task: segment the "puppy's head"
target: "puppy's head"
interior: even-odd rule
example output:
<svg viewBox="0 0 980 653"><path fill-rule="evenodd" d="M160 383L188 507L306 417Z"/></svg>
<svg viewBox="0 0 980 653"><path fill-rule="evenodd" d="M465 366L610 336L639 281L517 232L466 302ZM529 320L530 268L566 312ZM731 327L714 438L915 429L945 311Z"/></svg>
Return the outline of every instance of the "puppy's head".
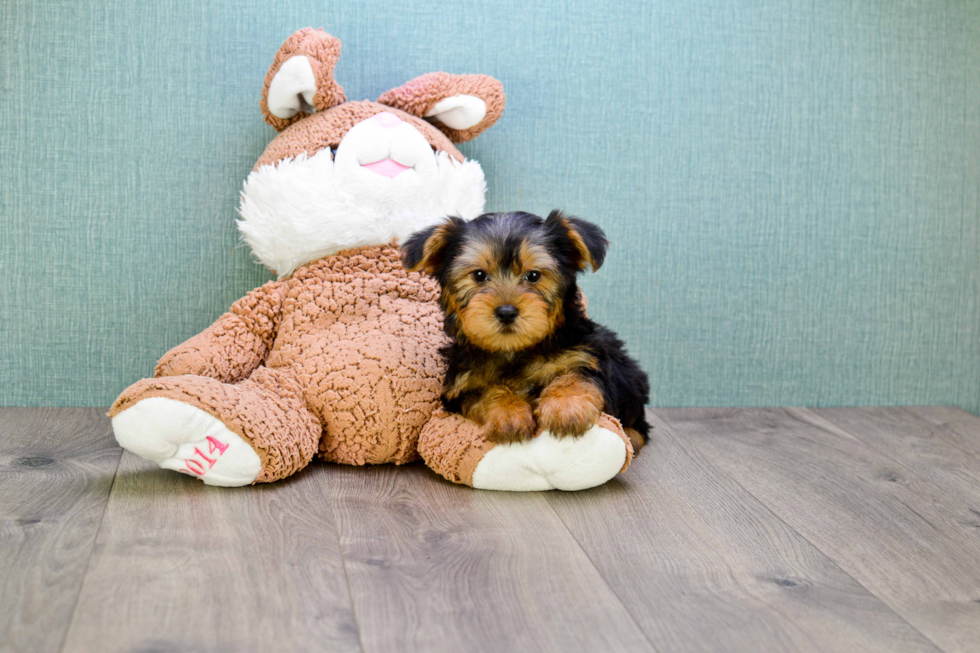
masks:
<svg viewBox="0 0 980 653"><path fill-rule="evenodd" d="M441 301L450 335L490 352L510 352L526 349L551 336L564 321L568 302L576 301L575 274L587 267L597 270L602 264L608 243L601 229L591 223L553 211L546 219L522 212L483 215L468 223L456 217L414 234L402 248L405 265L409 270L422 270L436 277L442 285Z"/></svg>

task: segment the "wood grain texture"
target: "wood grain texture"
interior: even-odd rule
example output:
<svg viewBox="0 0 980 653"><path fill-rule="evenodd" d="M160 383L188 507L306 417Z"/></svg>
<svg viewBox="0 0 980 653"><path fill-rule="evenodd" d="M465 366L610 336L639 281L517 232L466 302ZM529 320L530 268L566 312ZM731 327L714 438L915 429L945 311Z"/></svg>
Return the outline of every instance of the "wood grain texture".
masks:
<svg viewBox="0 0 980 653"><path fill-rule="evenodd" d="M651 412L654 438L627 474L589 492L515 494L476 491L446 483L422 466L355 468L316 464L286 482L240 489L210 488L119 451L98 409L0 409L0 650L21 651L491 651L974 651L980 632L980 418L949 408L685 410Z"/></svg>
<svg viewBox="0 0 980 653"><path fill-rule="evenodd" d="M66 640L65 651L313 651L357 651L360 647L324 480L329 470L316 465L282 483L233 489L208 487L195 479L159 469L127 452L122 458L93 557Z"/></svg>
<svg viewBox="0 0 980 653"><path fill-rule="evenodd" d="M973 460L980 458L980 418L973 414L959 408L951 406L923 406L919 407L907 407L907 411L939 427L943 442L965 453Z"/></svg>
<svg viewBox="0 0 980 653"><path fill-rule="evenodd" d="M980 537L966 522L972 515L968 506L904 465L898 463L810 412L773 409L677 409L656 411L672 427L695 444L715 466L724 471L944 651L975 651L980 637Z"/></svg>
<svg viewBox="0 0 980 653"><path fill-rule="evenodd" d="M942 422L935 423L909 409L872 407L852 409L807 409L808 413L827 420L866 444L925 478L949 496L959 499L960 505L952 504L951 519L965 520L962 525L975 528L980 538L980 419L957 409L949 409L968 416L963 425L974 430L978 437L971 438L958 431L956 427ZM966 517L963 513L965 503Z"/></svg>
<svg viewBox="0 0 980 653"><path fill-rule="evenodd" d="M447 483L419 464L407 467L331 468L327 478L340 530L347 572L365 653L387 653L393 651L557 651L654 651L623 606L541 495L471 490Z"/></svg>
<svg viewBox="0 0 980 653"><path fill-rule="evenodd" d="M930 642L730 478L716 469L686 438L679 436L648 410L648 419L653 427L651 441L625 475L589 492L547 494L548 500L653 643L661 651L936 651Z"/></svg>
<svg viewBox="0 0 980 653"><path fill-rule="evenodd" d="M112 437L104 410L89 408L68 409L0 408L0 651L59 651L86 572L121 452Z"/></svg>

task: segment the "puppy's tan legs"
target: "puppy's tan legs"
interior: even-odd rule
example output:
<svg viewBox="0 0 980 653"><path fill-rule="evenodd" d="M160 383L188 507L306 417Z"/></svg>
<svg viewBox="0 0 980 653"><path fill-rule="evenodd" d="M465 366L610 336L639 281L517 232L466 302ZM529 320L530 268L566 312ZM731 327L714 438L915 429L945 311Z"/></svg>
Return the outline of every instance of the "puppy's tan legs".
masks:
<svg viewBox="0 0 980 653"><path fill-rule="evenodd" d="M525 441L532 438L537 428L532 408L528 400L514 393L508 388L501 386L495 386L486 391L477 399L463 405L463 415L483 425L486 439L494 443L504 443Z"/></svg>
<svg viewBox="0 0 980 653"><path fill-rule="evenodd" d="M634 455L638 455L645 443L639 432L630 428L623 429L624 430L633 448Z"/></svg>
<svg viewBox="0 0 980 653"><path fill-rule="evenodd" d="M535 413L540 427L551 432L555 437L579 436L589 430L596 422L602 412L604 400L601 392L597 386L576 372L568 372L557 377L550 382L541 393Z"/></svg>

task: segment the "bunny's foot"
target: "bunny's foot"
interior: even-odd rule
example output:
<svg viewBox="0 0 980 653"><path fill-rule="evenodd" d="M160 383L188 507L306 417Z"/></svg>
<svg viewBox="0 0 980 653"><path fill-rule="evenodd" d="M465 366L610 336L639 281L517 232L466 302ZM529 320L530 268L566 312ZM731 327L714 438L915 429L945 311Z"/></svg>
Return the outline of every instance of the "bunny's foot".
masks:
<svg viewBox="0 0 980 653"><path fill-rule="evenodd" d="M322 432L322 425L304 405L298 384L288 371L259 367L245 380L235 384L227 384L211 378L193 375L181 375L142 380L126 389L115 402L109 412L117 441L126 449L163 467L200 478L206 485L238 486L272 481L287 477L306 466L316 452Z"/></svg>
<svg viewBox="0 0 980 653"><path fill-rule="evenodd" d="M568 491L587 489L604 483L626 469L633 456L632 445L617 420L605 414L583 436L558 438L546 431L525 442L496 445L486 440L481 426L458 415L439 410L424 429L419 441L419 451L428 466L448 480L481 489L513 491L536 491L556 489Z"/></svg>
<svg viewBox="0 0 980 653"><path fill-rule="evenodd" d="M253 448L216 418L203 410L177 400L158 396L144 399L113 417L112 424L116 439L123 448L164 468L198 477L207 485L234 487L248 485L254 482L262 469L262 462Z"/></svg>

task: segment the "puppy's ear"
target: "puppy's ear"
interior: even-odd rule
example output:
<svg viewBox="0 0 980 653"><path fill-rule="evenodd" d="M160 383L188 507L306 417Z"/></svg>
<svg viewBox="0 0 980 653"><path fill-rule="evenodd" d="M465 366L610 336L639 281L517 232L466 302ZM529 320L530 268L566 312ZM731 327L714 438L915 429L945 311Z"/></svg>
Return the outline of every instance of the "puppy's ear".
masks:
<svg viewBox="0 0 980 653"><path fill-rule="evenodd" d="M593 271L597 271L603 263L609 243L602 229L592 223L573 217L565 216L560 210L553 210L545 221L545 227L566 238L570 246L572 256L576 269L582 271L589 265Z"/></svg>
<svg viewBox="0 0 980 653"><path fill-rule="evenodd" d="M431 275L437 275L445 263L445 256L447 247L458 235L465 222L460 217L449 217L443 222L415 233L409 238L401 248L404 265L410 271L416 271L420 270Z"/></svg>

